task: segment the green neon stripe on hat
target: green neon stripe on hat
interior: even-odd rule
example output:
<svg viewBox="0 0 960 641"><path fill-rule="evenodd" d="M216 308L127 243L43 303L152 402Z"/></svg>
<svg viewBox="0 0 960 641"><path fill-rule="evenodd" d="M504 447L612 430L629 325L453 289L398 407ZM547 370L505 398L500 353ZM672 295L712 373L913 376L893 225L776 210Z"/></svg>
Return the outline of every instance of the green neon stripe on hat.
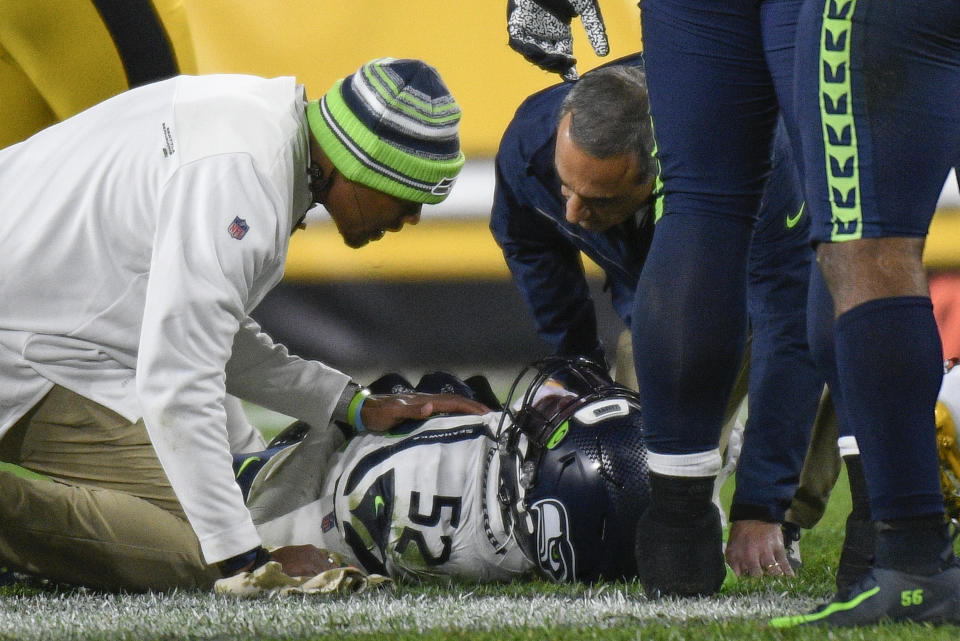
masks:
<svg viewBox="0 0 960 641"><path fill-rule="evenodd" d="M408 93L402 93L391 77L384 69L380 61L376 61L363 67L363 71L370 83L387 102L409 113L409 109L396 97L403 96L407 102L421 108L413 113L419 119L431 122L446 123L459 120L461 112L458 104L450 94L450 102L446 103L445 114L437 115L432 115L434 104L418 99L415 95ZM378 82L377 78L389 87L387 91L383 90ZM371 69L376 72L376 77L371 73Z"/></svg>
<svg viewBox="0 0 960 641"><path fill-rule="evenodd" d="M369 83L386 102L397 109L417 120L434 124L447 124L458 121L461 115L459 106L454 99L447 106L445 110L451 112L438 115L432 115L433 105L420 99L409 93L402 93L406 101L420 107L420 109L412 108L397 98L401 93L398 88L380 64L372 63L364 66L362 70ZM382 87L385 83L387 88Z"/></svg>
<svg viewBox="0 0 960 641"><path fill-rule="evenodd" d="M879 585L871 589L859 594L855 598L845 602L834 602L827 605L823 610L809 614L780 617L772 619L769 624L773 627L780 628L793 627L799 625L816 622L821 620L836 613L850 610L857 607L863 602L877 594L880 590Z"/></svg>
<svg viewBox="0 0 960 641"><path fill-rule="evenodd" d="M339 171L348 179L402 199L429 204L439 203L445 199L454 180L466 159L461 151L453 158L441 160L419 157L400 150L381 140L354 115L344 102L340 93L341 80L323 98L331 116L348 140L342 141L326 121L317 101L309 103L307 109L308 122L311 130L324 152Z"/></svg>
<svg viewBox="0 0 960 641"><path fill-rule="evenodd" d="M343 98L338 84L335 91L328 92L325 97L327 107L334 119L354 143L368 156L393 170L420 181L433 184L444 178L456 176L464 160L462 152L448 159L437 159L421 157L401 150L382 140L363 123L350 109Z"/></svg>
<svg viewBox="0 0 960 641"><path fill-rule="evenodd" d="M824 157L828 195L832 216L831 240L836 242L859 239L862 235L863 219L861 204L862 191L860 187L858 150L855 120L853 114L853 96L850 78L851 62L852 17L856 7L856 0L844 4L830 0L825 0L821 34L819 64L819 100L825 152Z"/></svg>

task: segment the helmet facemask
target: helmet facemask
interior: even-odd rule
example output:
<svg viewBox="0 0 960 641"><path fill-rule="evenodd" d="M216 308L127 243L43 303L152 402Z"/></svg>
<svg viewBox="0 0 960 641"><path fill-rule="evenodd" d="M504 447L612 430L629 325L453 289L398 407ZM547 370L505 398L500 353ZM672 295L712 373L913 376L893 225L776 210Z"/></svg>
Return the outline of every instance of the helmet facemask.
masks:
<svg viewBox="0 0 960 641"><path fill-rule="evenodd" d="M499 431L501 464L499 496L505 518L524 553L542 575L555 580L591 580L634 576L633 529L649 497L639 401L635 393L610 381L605 371L586 359L549 358L535 363L519 374L510 392Z"/></svg>

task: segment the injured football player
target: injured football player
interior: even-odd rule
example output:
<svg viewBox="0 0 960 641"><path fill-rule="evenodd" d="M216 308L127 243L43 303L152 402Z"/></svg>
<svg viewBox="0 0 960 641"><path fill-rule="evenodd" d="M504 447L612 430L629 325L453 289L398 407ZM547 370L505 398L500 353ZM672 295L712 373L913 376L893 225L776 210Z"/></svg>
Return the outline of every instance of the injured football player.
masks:
<svg viewBox="0 0 960 641"><path fill-rule="evenodd" d="M386 375L370 386L372 393L457 393L498 410L482 416L443 416L405 423L385 434L355 433L351 428L316 430L297 422L274 439L266 451L234 457L238 480L259 531L267 545L311 544L333 553L337 559L370 573L401 579L453 578L492 582L533 575L558 581L635 579L634 535L636 522L648 503L649 489L641 410L637 394L610 381L605 372L588 361L550 358L525 368L517 377L502 407L482 376L463 381L445 372L425 375L415 387L398 375ZM944 497L952 517L960 516L960 456L954 423L960 416L960 370L949 360L936 412Z"/></svg>
<svg viewBox="0 0 960 641"><path fill-rule="evenodd" d="M440 391L464 395L499 409L483 416L440 416L404 423L384 434L354 433L352 428L316 430L297 422L276 437L265 451L234 456L237 478L260 535L267 546L314 545L347 564L395 579L451 578L480 581L501 581L536 575L555 580L596 581L635 577L634 526L647 504L649 493L640 406L635 392L611 382L605 372L588 361L550 358L522 370L502 408L482 376L463 381L445 372L425 375L415 387L398 375L386 375L370 386L372 394Z"/></svg>

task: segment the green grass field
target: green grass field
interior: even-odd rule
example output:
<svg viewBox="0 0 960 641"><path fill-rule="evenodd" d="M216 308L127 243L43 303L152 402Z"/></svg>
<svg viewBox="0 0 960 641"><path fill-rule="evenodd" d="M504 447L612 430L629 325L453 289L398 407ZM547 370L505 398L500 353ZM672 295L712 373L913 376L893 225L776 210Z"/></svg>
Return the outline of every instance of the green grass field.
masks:
<svg viewBox="0 0 960 641"><path fill-rule="evenodd" d="M444 641L466 638L496 641L512 639L685 640L730 639L808 639L926 641L960 638L960 627L894 624L847 630L800 629L776 630L764 625L772 616L805 611L830 596L849 501L845 476L841 478L823 521L800 540L804 566L797 579L742 580L714 598L649 601L637 584L559 585L533 581L506 585L398 585L391 589L347 596L263 598L245 600L199 592L135 595L116 595L30 583L0 587L0 639L150 640L171 639L215 639L219 641L274 639L420 639ZM725 493L728 501L733 487L729 483Z"/></svg>

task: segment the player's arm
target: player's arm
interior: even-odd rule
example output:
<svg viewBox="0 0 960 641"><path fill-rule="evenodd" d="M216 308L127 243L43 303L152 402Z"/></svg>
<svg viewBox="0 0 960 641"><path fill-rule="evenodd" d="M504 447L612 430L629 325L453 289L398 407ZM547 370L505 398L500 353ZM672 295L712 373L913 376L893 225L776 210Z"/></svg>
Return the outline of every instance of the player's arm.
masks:
<svg viewBox="0 0 960 641"><path fill-rule="evenodd" d="M312 425L328 425L338 400L351 381L350 376L320 362L307 360L291 354L286 347L273 341L252 318L244 316L232 341L231 355L225 369L227 390L231 393L264 407L304 421Z"/></svg>
<svg viewBox="0 0 960 641"><path fill-rule="evenodd" d="M762 202L760 216L751 248L748 302L752 336L749 391L749 419L737 471L737 486L731 509L731 541L727 550L728 559L737 573L787 572L780 526L795 491L823 385L810 354L806 336L806 299L812 255L806 239L809 222L804 215L797 219L802 203L784 128L781 126L775 145L773 168ZM766 569L772 558L777 559L781 565Z"/></svg>
<svg viewBox="0 0 960 641"><path fill-rule="evenodd" d="M370 394L347 375L317 361L309 361L290 354L285 347L272 341L251 318L245 318L234 340L233 355L227 367L228 391L262 406L302 420L312 425L326 425L332 420L344 422L360 431L385 431L406 419L421 419L440 413L482 414L491 411L482 404L454 394Z"/></svg>
<svg viewBox="0 0 960 641"><path fill-rule="evenodd" d="M247 156L237 155L210 164L196 163L183 168L173 177L163 193L143 319L137 374L137 389L147 430L168 478L201 545L205 560L231 574L268 560L233 475L223 402L225 391L225 368L247 303L246 294L275 252L281 216L262 191L250 187L260 182ZM291 551L286 559L291 571L315 574L321 567L306 550ZM231 235L229 228L239 213L250 227L241 240Z"/></svg>

